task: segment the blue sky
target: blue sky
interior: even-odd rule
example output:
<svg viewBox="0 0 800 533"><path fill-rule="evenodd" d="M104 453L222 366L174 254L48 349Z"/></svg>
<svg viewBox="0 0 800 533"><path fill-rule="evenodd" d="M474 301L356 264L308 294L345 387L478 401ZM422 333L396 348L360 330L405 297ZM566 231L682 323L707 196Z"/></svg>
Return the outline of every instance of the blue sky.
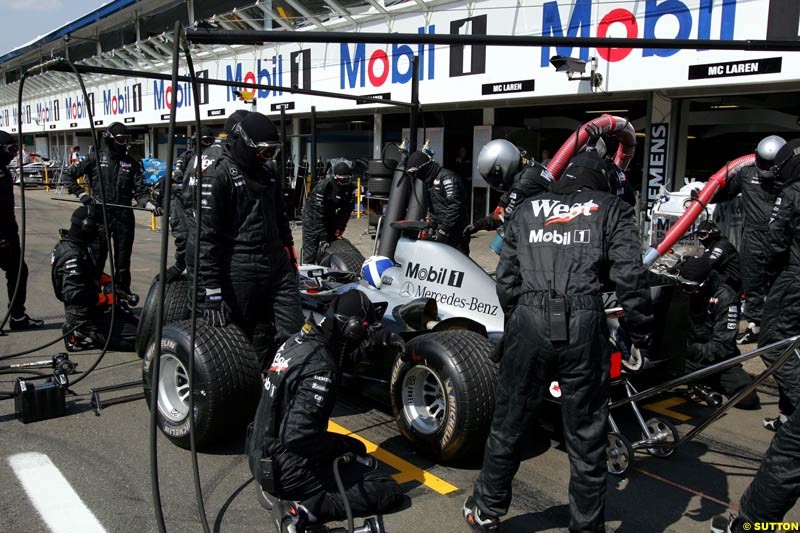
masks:
<svg viewBox="0 0 800 533"><path fill-rule="evenodd" d="M109 0L0 0L0 19L3 23L0 35L0 55L28 42L82 16L107 2Z"/></svg>

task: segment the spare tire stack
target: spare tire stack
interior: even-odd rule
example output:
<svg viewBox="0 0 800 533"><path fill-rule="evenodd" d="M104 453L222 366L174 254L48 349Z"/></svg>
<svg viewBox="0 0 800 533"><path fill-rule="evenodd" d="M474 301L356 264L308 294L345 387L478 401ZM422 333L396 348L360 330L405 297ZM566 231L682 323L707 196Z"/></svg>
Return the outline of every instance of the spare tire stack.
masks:
<svg viewBox="0 0 800 533"><path fill-rule="evenodd" d="M393 160L386 160L384 165L384 160L380 159L368 160L367 169L368 179L367 186L367 190L369 194L367 207L369 220L369 225L373 227L377 226L382 208L380 200L388 198L391 188L394 169L397 165L397 161Z"/></svg>

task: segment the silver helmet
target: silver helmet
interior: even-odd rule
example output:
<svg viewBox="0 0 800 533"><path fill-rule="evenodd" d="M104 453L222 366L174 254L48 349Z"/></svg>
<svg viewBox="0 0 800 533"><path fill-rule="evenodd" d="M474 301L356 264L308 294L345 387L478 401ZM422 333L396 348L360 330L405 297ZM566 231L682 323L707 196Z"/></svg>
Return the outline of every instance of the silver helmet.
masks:
<svg viewBox="0 0 800 533"><path fill-rule="evenodd" d="M776 155L780 149L787 142L782 137L775 135L770 135L760 141L756 149L756 164L759 174L762 178L774 178L774 173L771 169Z"/></svg>
<svg viewBox="0 0 800 533"><path fill-rule="evenodd" d="M478 157L478 171L491 187L503 191L508 190L512 184L514 175L519 171L521 163L521 154L518 148L512 143L503 139L489 141L481 150Z"/></svg>

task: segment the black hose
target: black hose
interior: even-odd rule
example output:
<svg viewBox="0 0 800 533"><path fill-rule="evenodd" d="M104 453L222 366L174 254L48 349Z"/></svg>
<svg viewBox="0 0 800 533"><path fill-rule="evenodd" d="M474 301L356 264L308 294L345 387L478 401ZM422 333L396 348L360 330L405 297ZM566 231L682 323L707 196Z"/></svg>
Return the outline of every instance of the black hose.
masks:
<svg viewBox="0 0 800 533"><path fill-rule="evenodd" d="M0 331L10 316L12 306L11 305L16 298L20 283L26 242L26 213L24 176L21 156L18 156L21 188L21 218L20 255L19 270L13 294L9 302L9 309L0 325ZM105 204L106 198L103 180L99 178L102 204L103 226L112 274L114 271L114 251L111 245ZM111 312L111 319L105 344L101 353L98 358L89 369L78 378L73 384L77 383L89 375L99 364L106 354L111 338L116 318L116 305L112 305ZM30 72L29 68L22 76L18 93L18 118L19 132L18 136L20 147L24 146L22 119L22 100L24 83ZM69 60L63 59L58 61L66 64L77 77L85 103L90 101L81 75ZM92 134L92 142L96 153L99 153L92 109L87 107L87 114ZM116 293L115 276L112 275L111 285L113 293ZM100 163L97 157L95 161L97 175L100 176ZM66 334L60 338L42 347L53 344L64 338ZM30 350L29 353L37 350ZM8 358L12 356L4 356Z"/></svg>
<svg viewBox="0 0 800 533"><path fill-rule="evenodd" d="M197 148L195 171L195 188L194 209L196 214L200 213L202 194L201 172L202 166L201 122L200 113L200 95L190 49L184 38L184 50L190 77L194 101L196 139L194 144ZM195 345L197 324L197 305L198 275L192 275L192 300L191 313L190 352L188 373L189 395L189 413L193 418L195 401L194 388ZM204 533L210 533L204 503L196 446L194 419L192 418L189 426L190 446L192 462L192 469L197 509ZM199 264L200 220L195 220L195 244L193 254L193 263L196 272ZM173 61L177 65L177 51Z"/></svg>
<svg viewBox="0 0 800 533"><path fill-rule="evenodd" d="M339 463L342 459L349 463L350 458L346 454L335 459L334 458L333 467L334 478L344 504L347 518L348 526L347 532L354 532L354 523L352 511L341 477L339 469Z"/></svg>
<svg viewBox="0 0 800 533"><path fill-rule="evenodd" d="M18 264L18 269L13 292L10 296L8 304L8 308L0 324L0 331L1 333L10 317L14 302L18 294L20 284L24 265L24 259L26 244L26 216L25 187L22 152L24 148L24 143L22 123L22 99L24 83L27 77L27 72L21 77L18 93L18 104L17 123L19 127L18 139L19 151L17 155L20 184L20 215L21 219L20 230L20 256ZM13 196L13 180L12 182L12 198Z"/></svg>
<svg viewBox="0 0 800 533"><path fill-rule="evenodd" d="M160 533L166 533L160 490L158 468L157 443L157 424L159 379L162 347L161 346L163 331L165 293L166 289L166 264L169 245L169 224L162 224L161 252L159 266L159 281L157 294L156 319L156 328L154 337L155 349L154 358L152 362L150 415L149 424L149 435L150 467L152 494L155 514L158 527ZM174 147L175 125L177 105L177 90L173 90L171 96L166 167L168 172L172 169L174 158ZM173 63L171 84L174 89L177 85L179 62L180 40L183 36L183 29L180 21L176 21L174 27L172 54ZM169 217L171 202L171 177L167 176L163 181L162 186L163 209ZM190 429L194 424L194 411L189 411ZM188 376L191 383L191 370ZM192 392L190 387L190 398Z"/></svg>
<svg viewBox="0 0 800 533"><path fill-rule="evenodd" d="M0 361L22 356L35 352L50 346L60 341L70 335L76 331L77 327L73 328L66 333L52 341L40 346L20 352L15 353L6 355L0 356Z"/></svg>
<svg viewBox="0 0 800 533"><path fill-rule="evenodd" d="M104 235L108 252L111 274L111 294L116 294L115 254L111 242L106 205L107 198L103 179L101 177L101 171L98 145L92 110L87 103L87 109L95 155L95 162L97 175L100 186L100 192L102 203L101 207ZM90 375L97 367L104 358L109 347L116 320L116 309L118 304L114 303L111 307L111 318L104 345L100 354L93 364L75 380L70 384L75 385ZM68 60L63 60L70 68L77 77L85 103L90 101L85 86L82 76L77 70L72 62ZM104 265L100 265L101 271Z"/></svg>

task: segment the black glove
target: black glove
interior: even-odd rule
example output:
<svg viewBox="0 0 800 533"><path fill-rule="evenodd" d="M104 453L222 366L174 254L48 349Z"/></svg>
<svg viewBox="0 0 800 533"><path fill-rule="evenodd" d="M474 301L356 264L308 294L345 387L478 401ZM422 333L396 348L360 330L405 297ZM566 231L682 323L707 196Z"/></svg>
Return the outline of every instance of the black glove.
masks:
<svg viewBox="0 0 800 533"><path fill-rule="evenodd" d="M95 205L95 200L93 196L86 192L82 192L78 197L79 201L84 204L87 208Z"/></svg>
<svg viewBox="0 0 800 533"><path fill-rule="evenodd" d="M343 462L346 463L352 462L354 461L363 466L371 470L377 470L378 466L378 462L373 456L356 454L352 452L347 452L341 456Z"/></svg>
<svg viewBox="0 0 800 533"><path fill-rule="evenodd" d="M231 312L230 308L223 299L221 289L217 288L205 289L205 299L203 313L204 320L213 327L225 327L230 321Z"/></svg>
<svg viewBox="0 0 800 533"><path fill-rule="evenodd" d="M166 272L166 282L170 283L178 279L185 269L185 267L178 264L169 267Z"/></svg>
<svg viewBox="0 0 800 533"><path fill-rule="evenodd" d="M602 133L603 133L603 129L599 126L593 123L591 123L586 126L586 130L585 130L590 137L599 138Z"/></svg>
<svg viewBox="0 0 800 533"><path fill-rule="evenodd" d="M405 341L399 334L391 332L384 331L382 337L382 345L391 348L395 351L399 352L401 359L406 360L407 356L407 346Z"/></svg>
<svg viewBox="0 0 800 533"><path fill-rule="evenodd" d="M496 229L494 219L491 215L477 220L473 223L465 227L463 231L463 235L466 236L471 235L479 231L484 230L484 231Z"/></svg>
<svg viewBox="0 0 800 533"><path fill-rule="evenodd" d="M156 205L151 202L148 201L145 206L145 210L146 209L150 210L153 214L154 216L158 217L162 216L163 212L163 209L159 206Z"/></svg>
<svg viewBox="0 0 800 533"><path fill-rule="evenodd" d="M447 240L448 234L444 231L440 229L426 228L425 232L426 240L441 242L446 242Z"/></svg>

